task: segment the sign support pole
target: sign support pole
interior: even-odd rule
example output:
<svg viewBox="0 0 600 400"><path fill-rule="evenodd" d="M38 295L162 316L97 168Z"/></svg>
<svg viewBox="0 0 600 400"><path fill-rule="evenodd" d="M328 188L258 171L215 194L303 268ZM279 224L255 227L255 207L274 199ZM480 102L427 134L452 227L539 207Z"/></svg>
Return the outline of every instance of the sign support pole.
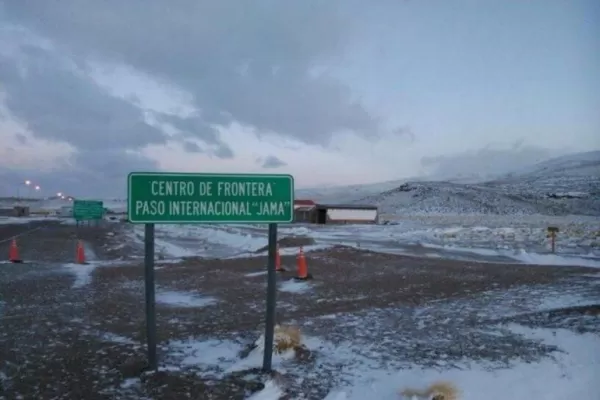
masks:
<svg viewBox="0 0 600 400"><path fill-rule="evenodd" d="M148 357L148 367L152 370L157 370L157 344L155 300L155 280L154 271L155 235L155 226L152 222L145 225L145 261L144 265L145 269L145 288L146 322L147 349Z"/></svg>
<svg viewBox="0 0 600 400"><path fill-rule="evenodd" d="M276 306L276 265L277 237L277 224L271 222L268 229L268 261L267 265L268 275L268 279L266 303L266 313L265 336L264 348L263 369L266 372L270 372L272 367L272 357L274 341L275 310Z"/></svg>

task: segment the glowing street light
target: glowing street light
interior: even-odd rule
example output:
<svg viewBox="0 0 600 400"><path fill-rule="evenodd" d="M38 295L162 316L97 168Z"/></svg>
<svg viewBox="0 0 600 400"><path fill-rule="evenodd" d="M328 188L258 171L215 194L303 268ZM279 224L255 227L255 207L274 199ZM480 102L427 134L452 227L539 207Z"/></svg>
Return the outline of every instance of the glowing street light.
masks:
<svg viewBox="0 0 600 400"><path fill-rule="evenodd" d="M57 197L62 197L62 193L60 192L58 192L57 195Z"/></svg>
<svg viewBox="0 0 600 400"><path fill-rule="evenodd" d="M37 191L41 190L41 188L38 184L37 186L36 184L35 189Z"/></svg>
<svg viewBox="0 0 600 400"><path fill-rule="evenodd" d="M32 184L31 180L25 180L24 182L27 188L27 195L30 195L31 185ZM19 187L17 189L17 197L20 197L20 184Z"/></svg>

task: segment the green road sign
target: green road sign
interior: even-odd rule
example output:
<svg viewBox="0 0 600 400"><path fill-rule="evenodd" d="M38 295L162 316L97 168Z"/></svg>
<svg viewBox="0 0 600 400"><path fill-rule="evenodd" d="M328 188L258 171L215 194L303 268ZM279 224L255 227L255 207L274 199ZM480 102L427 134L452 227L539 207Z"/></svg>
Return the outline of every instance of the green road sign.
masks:
<svg viewBox="0 0 600 400"><path fill-rule="evenodd" d="M232 174L170 173L157 173L135 172L128 175L128 217L130 222L139 224L148 223L168 224L187 223L292 223L294 215L294 181L292 175Z"/></svg>
<svg viewBox="0 0 600 400"><path fill-rule="evenodd" d="M103 218L104 214L104 210L103 201L93 200L74 200L73 209L73 218L77 220L98 220Z"/></svg>

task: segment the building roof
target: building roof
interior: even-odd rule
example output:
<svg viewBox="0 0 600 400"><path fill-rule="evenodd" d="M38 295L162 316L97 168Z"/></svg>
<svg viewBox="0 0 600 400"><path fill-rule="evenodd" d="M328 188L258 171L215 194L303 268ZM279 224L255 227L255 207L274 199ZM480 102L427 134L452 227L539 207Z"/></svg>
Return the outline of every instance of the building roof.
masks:
<svg viewBox="0 0 600 400"><path fill-rule="evenodd" d="M299 211L304 212L313 210L316 207L312 206L301 206L295 209L297 210L294 211Z"/></svg>
<svg viewBox="0 0 600 400"><path fill-rule="evenodd" d="M294 205L305 206L314 206L317 204L312 200L305 200L299 199L301 200L294 200Z"/></svg>
<svg viewBox="0 0 600 400"><path fill-rule="evenodd" d="M373 210L377 210L379 206L371 205L349 204L319 204L321 203L317 204L317 208L334 209L352 209Z"/></svg>

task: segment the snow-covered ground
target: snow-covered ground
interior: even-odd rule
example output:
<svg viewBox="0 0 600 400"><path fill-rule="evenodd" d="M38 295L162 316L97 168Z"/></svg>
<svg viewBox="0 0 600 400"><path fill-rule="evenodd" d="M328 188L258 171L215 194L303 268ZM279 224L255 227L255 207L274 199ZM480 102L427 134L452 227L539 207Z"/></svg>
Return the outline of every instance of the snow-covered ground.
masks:
<svg viewBox="0 0 600 400"><path fill-rule="evenodd" d="M327 394L310 398L327 400L400 399L399 392L407 388L423 390L436 381L451 381L459 391L459 400L499 399L522 400L536 398L548 400L595 399L600 389L597 372L600 367L600 336L596 333L578 332L559 326L544 326L549 320L544 314L558 308L590 303L577 296L541 291L519 289L513 292L491 292L474 298L434 303L413 309L373 310L358 314L337 313L305 320L301 323L303 332L311 332L311 327L323 323L334 324L346 332L336 342L308 333L303 335L301 344L312 355L309 363L302 363L293 349L274 355L274 368L288 378L282 381L268 380L263 391L255 394L250 399L279 400L286 388L301 386L304 379L327 380L331 388ZM255 341L253 350L244 357L240 356L246 347L243 339L192 338L171 342L166 349L168 362L165 368L171 370L192 370L204 375L219 378L231 373L261 367L264 336ZM515 298L520 298L522 313L540 313L542 322L531 325L501 321L506 318L518 318L514 305ZM396 326L388 322L393 313L395 319L401 314L406 325Z"/></svg>
<svg viewBox="0 0 600 400"><path fill-rule="evenodd" d="M600 337L593 334L576 334L567 330L528 329L518 325L511 325L504 328L526 340L537 341L546 346L556 346L560 351L552 358L548 357L537 362L513 361L506 363L473 362L466 360L451 366L446 362L444 353L439 354L438 365L431 367L380 368L371 358L375 358L375 354L365 355L365 349L353 346L351 339L341 347L315 337L306 337L303 344L309 349L319 353L316 363L320 365L347 365L343 372L346 384L332 390L323 400L362 400L367 399L398 400L400 391L409 388L423 390L436 381L450 381L458 388L460 400L479 400L483 398L491 400L527 400L535 398L547 400L589 399L596 398L600 387L600 383L597 379L597 372L600 367ZM208 368L218 365L225 373L261 366L262 349L259 345L246 359L240 360L237 354L244 349L235 341L218 341L210 340L203 342L177 342L172 344L172 350L184 365L204 366ZM283 394L283 388L272 380L267 382L263 391L253 395L249 400L278 400ZM294 357L292 351L275 357L275 367L285 373L286 361ZM256 343L261 345L262 337Z"/></svg>
<svg viewBox="0 0 600 400"><path fill-rule="evenodd" d="M537 264L600 266L600 225L597 218L581 216L564 217L532 216L511 217L503 216L436 215L401 216L386 225L279 225L279 237L306 237L314 239L314 244L305 247L305 251L336 245L346 245L374 251L435 257L464 258ZM265 226L230 225L156 225L156 246L158 253L167 258L177 258L194 256L207 257L237 257L250 255L267 244L267 231ZM547 237L547 226L556 226L560 229L556 241L556 254L550 254L550 241ZM143 227L137 225L131 233L131 238L140 245L143 241ZM295 254L299 248L281 249L282 254Z"/></svg>
<svg viewBox="0 0 600 400"><path fill-rule="evenodd" d="M551 331L545 330L531 330L516 326L511 329L531 340L538 340L547 345L559 347L565 352L557 355L554 360L546 359L538 363L530 363L518 362L496 369L492 366L474 363L466 367L445 371L439 368L418 368L403 370L395 373L385 370L371 370L363 371L358 382L351 383L349 389L341 389L330 394L325 400L360 400L368 398L387 399L397 399L399 391L407 387L422 389L436 381L450 381L460 390L460 400L477 400L483 398L494 400L512 399L517 400L538 398L547 400L591 398L597 396L600 385L594 377L600 365L598 358L590 352L600 352L600 338L594 334L580 335L564 330Z"/></svg>
<svg viewBox="0 0 600 400"><path fill-rule="evenodd" d="M421 291L431 286L433 276L418 280L423 270L434 268L426 260L387 257L354 251L345 259L313 254L312 265L327 262L313 281L299 282L278 274L278 319L302 329L302 349L274 355L274 366L281 375L271 379L260 375L264 339L254 327L263 320L265 277L263 260L237 258L253 255L267 243L266 226L227 225L157 225L157 252L170 259L158 263L156 299L161 330L170 337L159 342L161 370L187 377L196 374L213 383L241 373L248 381L264 380L266 388L245 398L253 400L280 400L287 393L307 392L306 385L315 385L310 395L291 399L339 400L380 399L400 400L399 391L409 388L421 390L438 380L450 381L460 390L460 400L482 399L594 399L600 391L596 372L600 367L600 327L596 308L600 298L600 274L584 270L549 283L539 282L498 287L499 276L483 270L511 269L515 266L483 264L477 271L459 268L437 270L443 296L433 298ZM428 257L509 261L517 263L600 266L597 245L598 219L586 217L439 215L405 215L386 225L280 225L279 237L309 237L315 241L304 250L342 244L383 253L413 254ZM143 283L139 261L99 261L91 249L86 248L90 265L3 265L0 269L7 308L0 301L0 314L9 307L12 324L21 323L22 332L57 334L62 329L101 338L119 351L142 348ZM123 381L115 398L140 399L144 380L135 375ZM59 273L38 282L39 273L18 281L13 278L28 267L33 271L56 268L75 276L61 282ZM385 276L362 291L338 274L328 281L324 276L324 269L341 271L361 282L376 276ZM393 297L412 289L415 301L386 300L373 307L383 292L382 284L391 280ZM485 281L491 288L450 295L463 284L447 285L448 281ZM546 226L559 226L558 255L549 254ZM519 267L519 278L567 269ZM6 325L2 333L22 344L29 338ZM228 260L169 262L188 256L233 258ZM29 359L34 358L44 339L40 336L27 347ZM140 244L144 228L131 226L128 238ZM33 330L22 317L35 310L40 323ZM13 386L20 376L11 365L12 377L0 377ZM215 321L224 320L233 315L231 323L209 330ZM360 298L369 300L366 306L345 308ZM296 254L298 247L282 248L283 254ZM61 329L77 314L80 321ZM120 240L120 228L109 236ZM95 347L85 358L99 355ZM55 315L41 307L53 306ZM352 260L361 257L361 261L351 268ZM62 347L72 343L61 339ZM53 332L41 331L43 325ZM103 365L102 371L114 371Z"/></svg>
<svg viewBox="0 0 600 400"><path fill-rule="evenodd" d="M48 216L32 216L30 217L0 217L0 225L17 225L26 224L32 222L38 222L45 221L58 220L58 217Z"/></svg>

